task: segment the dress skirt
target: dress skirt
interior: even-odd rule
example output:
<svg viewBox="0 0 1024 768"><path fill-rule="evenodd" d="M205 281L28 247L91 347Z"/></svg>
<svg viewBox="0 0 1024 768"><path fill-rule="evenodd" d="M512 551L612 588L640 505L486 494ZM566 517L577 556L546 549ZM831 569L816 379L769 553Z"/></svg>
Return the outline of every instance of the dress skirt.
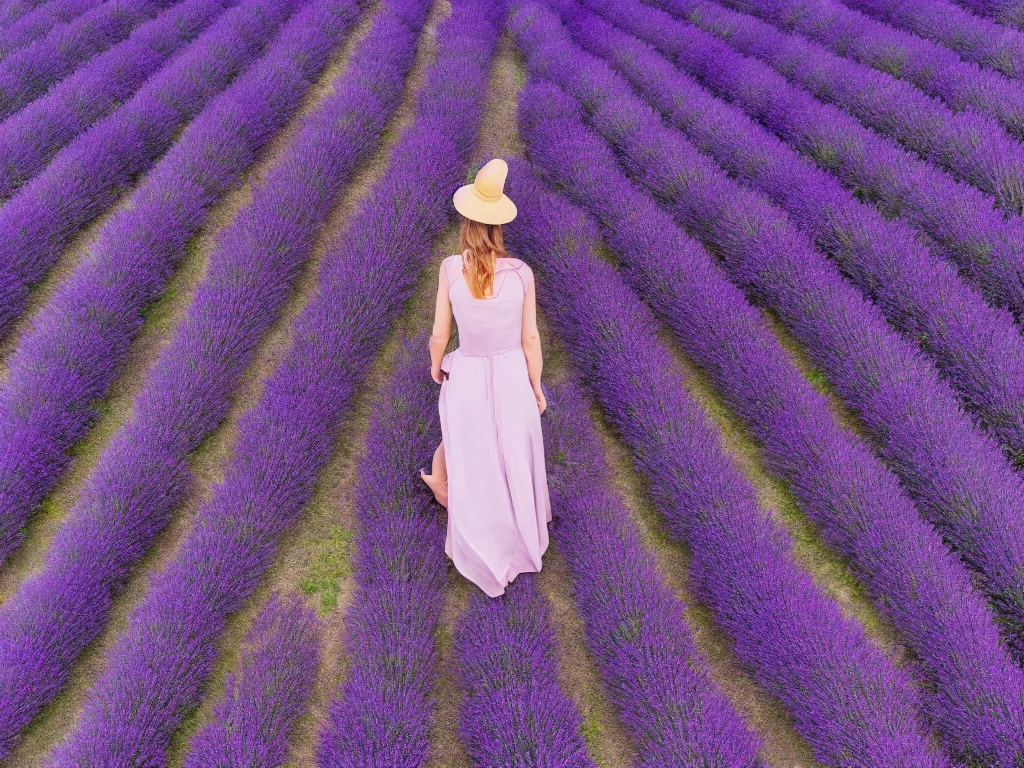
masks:
<svg viewBox="0 0 1024 768"><path fill-rule="evenodd" d="M518 347L482 356L465 355L458 348L444 356L441 367L450 375L442 381L439 399L439 414L448 475L448 520L445 550L459 572L493 598L503 594L506 585L520 573L541 571L542 556L549 544L547 523L551 520L540 415L530 382L523 347Z"/></svg>

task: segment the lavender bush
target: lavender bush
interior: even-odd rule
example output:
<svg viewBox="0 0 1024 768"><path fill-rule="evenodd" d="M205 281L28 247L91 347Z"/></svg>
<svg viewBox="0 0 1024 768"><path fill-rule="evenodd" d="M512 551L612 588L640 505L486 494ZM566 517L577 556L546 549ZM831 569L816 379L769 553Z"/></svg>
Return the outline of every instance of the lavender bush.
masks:
<svg viewBox="0 0 1024 768"><path fill-rule="evenodd" d="M766 62L788 80L803 88L820 101L836 105L882 135L890 136L930 163L946 169L995 198L997 206L1014 216L1024 211L1024 147L1005 133L996 121L973 111L956 113L911 85L890 75L834 54L796 34L785 33L754 17L697 0L690 11L691 17L699 17L701 28L727 39L729 46L743 54ZM628 4L620 4L621 11L629 8Z"/></svg>
<svg viewBox="0 0 1024 768"><path fill-rule="evenodd" d="M880 307L892 323L936 359L937 366L1018 462L1024 461L1024 340L1010 313L990 307L978 293L963 283L949 263L932 255L904 222L886 220L874 206L856 201L834 177L806 162L794 150L744 115L740 109L717 100L646 45L591 13L581 12L575 0L560 1L570 31L586 50L611 62L672 124L682 129L698 148L714 157L732 176L743 180L785 209L796 224L814 237L817 247L835 259L843 273Z"/></svg>
<svg viewBox="0 0 1024 768"><path fill-rule="evenodd" d="M355 502L360 528L356 538L353 572L358 591L344 619L349 664L344 681L321 730L317 759L320 768L416 768L426 765L430 743L429 738L436 656L434 632L443 609L447 579L444 518L415 470L428 464L440 437L436 387L424 373L422 352L427 346L426 334L417 334L404 342L371 419Z"/></svg>
<svg viewBox="0 0 1024 768"><path fill-rule="evenodd" d="M125 104L66 146L51 163L0 209L0 230L6 234L0 241L0 336L6 332L25 306L29 293L83 226L105 210L145 170L172 145L184 125L196 115L249 64L300 0L246 0L226 13L168 66L160 70Z"/></svg>
<svg viewBox="0 0 1024 768"><path fill-rule="evenodd" d="M887 217L901 216L928 235L931 248L954 262L994 303L1008 306L1021 319L1024 315L1024 231L1019 220L1008 222L992 207L991 200L966 184L952 183L949 177L867 129L834 106L816 101L810 94L791 85L762 62L742 56L720 40L657 9L633 6L629 15L616 13L616 5L601 3L601 14L657 47L713 93L734 102L785 141L853 188L859 197L877 203Z"/></svg>
<svg viewBox="0 0 1024 768"><path fill-rule="evenodd" d="M101 3L69 24L53 30L45 37L13 53L0 62L0 121L19 110L46 91L51 85L67 75L83 62L125 38L134 27L172 4L175 0L120 0L112 3Z"/></svg>
<svg viewBox="0 0 1024 768"><path fill-rule="evenodd" d="M298 518L325 463L365 371L415 285L418 271L430 258L432 241L450 219L449 209L435 204L464 179L465 165L479 125L489 66L503 19L500 6L479 7L470 0L459 0L438 34L438 59L446 64L429 69L415 125L398 139L389 167L352 218L343 238L323 258L318 292L295 321L293 346L267 381L259 402L242 417L232 462L195 517L191 530L167 567L152 580L150 590L129 617L129 628L108 655L107 665L88 694L74 730L48 761L51 768L94 764L136 766L162 765L169 734L197 700L217 653L217 642L228 616L251 594L275 554L278 536ZM462 74L458 82L446 77L452 67Z"/></svg>
<svg viewBox="0 0 1024 768"><path fill-rule="evenodd" d="M980 15L991 17L1002 23L1024 29L1024 2L1020 0L955 0L956 3Z"/></svg>
<svg viewBox="0 0 1024 768"><path fill-rule="evenodd" d="M6 5L0 12L0 60L21 47L48 34L55 26L69 22L90 9L97 4L97 0L52 0L41 5L37 3L15 3Z"/></svg>
<svg viewBox="0 0 1024 768"><path fill-rule="evenodd" d="M309 259L317 231L360 161L373 149L400 97L403 77L414 57L416 32L390 13L381 14L333 92L303 123L296 140L253 192L253 200L221 236L186 316L156 361L134 405L133 417L116 433L52 544L45 563L0 610L0 624L9 643L0 645L0 657L17 661L18 673L0 682L10 724L20 722L13 713L35 711L57 694L78 654L103 628L111 599L190 487L189 455L226 415L234 391L259 339L276 318L302 265ZM232 117L239 107L262 118L271 136L327 62L342 36L352 27L361 7L351 0L320 0L297 12L254 74L246 75L201 120L207 127L186 133L180 145L184 167L207 146L201 139L219 124L247 124ZM252 102L276 105L281 114L255 111ZM35 617L26 635L15 629L26 616ZM99 345L110 336L98 329L92 343Z"/></svg>
<svg viewBox="0 0 1024 768"><path fill-rule="evenodd" d="M519 575L499 598L492 598L476 589L454 631L454 652L459 661L455 676L464 692L460 732L469 757L476 768L508 768L513 765L534 768L597 768L588 754L581 734L582 718L572 702L560 689L553 631L550 626L550 609L540 592L534 572Z"/></svg>
<svg viewBox="0 0 1024 768"><path fill-rule="evenodd" d="M609 472L600 441L589 420L586 405L574 381L568 380L549 392L544 429L552 505L558 516L551 538L569 565L575 598L584 623L586 645L601 672L603 686L634 741L639 755L638 768L678 765L720 766L724 768L763 768L758 755L761 739L744 725L729 700L709 677L706 662L695 648L691 632L683 618L683 606L659 572L649 551L645 548L621 498L611 490L605 477Z"/></svg>
<svg viewBox="0 0 1024 768"><path fill-rule="evenodd" d="M275 768L285 762L288 749L288 739L296 720L304 713L313 688L318 667L321 624L312 610L304 608L300 598L294 597L282 600L278 593L274 593L255 619L243 646L238 670L227 677L224 696L215 707L212 720L199 729L192 739L184 768Z"/></svg>
<svg viewBox="0 0 1024 768"><path fill-rule="evenodd" d="M773 0L769 3L756 0L721 0L724 5L760 16L781 27L797 32L830 48L837 53L908 81L927 93L941 99L958 111L970 108L998 119L1013 136L1024 140L1024 94L1016 83L999 74L965 61L954 52L942 46L874 20L836 0ZM695 24L700 11L713 9L699 0L643 0L678 15L689 16Z"/></svg>
<svg viewBox="0 0 1024 768"><path fill-rule="evenodd" d="M951 183L949 177L886 141L833 106L820 103L762 63L742 56L713 36L653 8L633 4L626 13L618 5L598 0L586 0L587 5L618 25L654 45L716 95L733 102L795 148L838 177L860 197L875 201L888 218L901 216L929 236L928 245L935 252L951 259L996 303L1008 306L1020 320L1024 315L1024 233L1018 221L1007 223L986 197L967 185Z"/></svg>
<svg viewBox="0 0 1024 768"><path fill-rule="evenodd" d="M128 39L94 58L84 67L23 110L0 124L0 201L6 200L24 183L43 168L63 146L130 98L145 80L213 21L233 0L186 0L137 28Z"/></svg>
<svg viewBox="0 0 1024 768"><path fill-rule="evenodd" d="M580 107L553 84L531 81L520 93L520 125L533 161L551 181L600 219L606 242L622 262L624 277L643 295L674 332L685 352L707 372L720 393L760 444L769 468L784 479L804 511L819 527L826 542L844 555L876 604L892 622L921 663L929 713L953 754L982 756L1006 765L1024 754L1024 672L1009 658L985 601L972 588L970 574L917 512L896 478L873 455L868 447L842 430L830 414L827 403L798 372L763 318L728 280L710 254L676 227L670 215L624 177L612 151L601 138L580 125ZM563 43L563 60L569 67L582 66Z"/></svg>
<svg viewBox="0 0 1024 768"><path fill-rule="evenodd" d="M841 612L793 560L787 535L756 502L754 490L723 449L703 410L687 395L668 350L656 340L654 319L606 263L598 262L592 252L599 244L595 225L583 212L563 199L544 192L525 164L511 161L506 189L518 206L517 227L508 229L510 247L528 259L547 284L559 287L558 296L538 290L542 306L595 398L632 452L638 469L648 482L655 505L666 518L668 533L687 545L691 553L690 574L696 595L710 608L721 628L735 640L734 652L762 685L785 704L799 733L810 743L817 759L831 765L848 765L850 755L857 755L859 764L879 766L948 766L949 762L930 747L917 692L908 673L895 667L866 637L862 627ZM511 21L516 37L522 41L541 20L539 6L521 5Z"/></svg>
<svg viewBox="0 0 1024 768"><path fill-rule="evenodd" d="M967 12L945 0L846 0L844 4L884 23L934 41L954 50L963 58L998 71L1010 78L1024 79L1024 36L1021 32Z"/></svg>
<svg viewBox="0 0 1024 768"><path fill-rule="evenodd" d="M0 561L20 542L23 524L71 461L70 448L87 430L94 416L96 400L103 396L144 322L145 305L158 298L185 250L188 241L205 220L211 205L231 186L297 105L302 91L301 71L291 59L308 51L287 38L280 54L252 71L206 109L131 198L131 204L107 221L87 256L33 321L9 360L10 375L0 392ZM270 36L288 11L269 8L276 0L248 0L197 42L204 45L185 67L194 77L213 67L242 67L255 56L259 37ZM234 62L225 61L225 43L236 45ZM0 209L0 218L16 204Z"/></svg>
<svg viewBox="0 0 1024 768"><path fill-rule="evenodd" d="M1024 487L993 442L977 430L933 368L909 342L887 327L880 311L856 292L781 212L735 182L660 120L603 61L581 54L572 68L564 65L566 33L553 13L533 5L516 26L517 36L533 70L560 83L584 105L588 120L617 147L628 170L686 225L717 252L730 278L764 305L772 309L869 430L883 458L903 482L921 511L979 574L979 583L991 598L1017 654L1024 650L1024 521L1016 511L1024 507Z"/></svg>

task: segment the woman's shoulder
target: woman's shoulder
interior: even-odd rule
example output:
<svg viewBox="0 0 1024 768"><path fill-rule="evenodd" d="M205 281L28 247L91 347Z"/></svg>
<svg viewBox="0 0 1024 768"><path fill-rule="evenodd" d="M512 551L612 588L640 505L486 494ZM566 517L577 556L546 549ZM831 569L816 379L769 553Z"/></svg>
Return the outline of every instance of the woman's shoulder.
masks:
<svg viewBox="0 0 1024 768"><path fill-rule="evenodd" d="M506 256L499 259L498 262L503 268L512 269L524 272L532 272L530 266L524 261L516 257L510 256Z"/></svg>

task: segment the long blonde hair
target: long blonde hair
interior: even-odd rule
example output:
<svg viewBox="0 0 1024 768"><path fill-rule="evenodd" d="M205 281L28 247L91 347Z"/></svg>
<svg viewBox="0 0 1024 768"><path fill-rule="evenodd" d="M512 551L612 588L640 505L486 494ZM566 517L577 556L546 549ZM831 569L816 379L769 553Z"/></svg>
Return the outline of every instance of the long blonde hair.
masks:
<svg viewBox="0 0 1024 768"><path fill-rule="evenodd" d="M497 258L506 256L503 240L502 224L487 224L463 217L460 229L460 247L463 251L465 270L464 276L471 295L475 298L486 298L493 290Z"/></svg>

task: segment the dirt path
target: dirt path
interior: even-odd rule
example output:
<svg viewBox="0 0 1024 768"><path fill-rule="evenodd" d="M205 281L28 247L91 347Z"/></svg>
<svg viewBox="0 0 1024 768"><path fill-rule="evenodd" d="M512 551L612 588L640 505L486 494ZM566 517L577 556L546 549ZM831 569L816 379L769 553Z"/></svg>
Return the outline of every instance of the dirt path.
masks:
<svg viewBox="0 0 1024 768"><path fill-rule="evenodd" d="M115 382L100 419L87 437L78 445L76 462L33 520L29 538L9 569L0 575L0 598L6 597L35 566L42 562L51 537L78 496L79 486L118 427L128 418L134 396L141 386L147 371L187 309L192 293L203 277L218 234L251 199L252 183L265 177L295 137L303 116L314 110L325 95L333 92L333 82L344 72L356 44L367 32L380 2L372 3L338 50L298 110L244 177L244 182L214 207L209 221L190 242L187 257L173 277L163 298L153 306L143 330L132 347L124 375ZM211 480L220 478L229 456L237 419L258 394L256 365L250 367L224 424L195 452L191 467L196 477L194 490L173 522L159 535L149 553L138 564L124 591L115 598L111 618L103 633L85 650L62 693L30 726L20 746L3 765L33 768L40 765L51 747L71 729L79 707L117 637L127 628L127 616L148 590L150 572L164 568L187 529L186 520L190 520L206 494ZM287 320L278 321L256 355L262 359Z"/></svg>

